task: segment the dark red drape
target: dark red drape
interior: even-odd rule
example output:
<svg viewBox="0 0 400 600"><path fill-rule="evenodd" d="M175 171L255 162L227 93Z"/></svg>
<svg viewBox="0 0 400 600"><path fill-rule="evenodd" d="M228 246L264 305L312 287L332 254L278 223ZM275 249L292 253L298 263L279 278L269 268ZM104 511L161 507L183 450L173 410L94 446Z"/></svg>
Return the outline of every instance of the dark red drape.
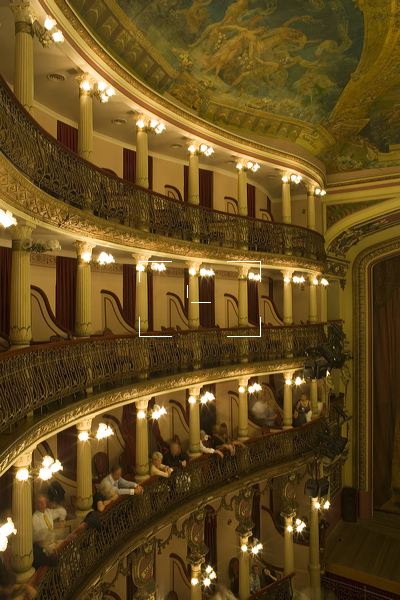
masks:
<svg viewBox="0 0 400 600"><path fill-rule="evenodd" d="M154 328L154 322L153 299L153 272L150 270L148 270L147 275L147 280L148 302L148 330L153 332Z"/></svg>
<svg viewBox="0 0 400 600"><path fill-rule="evenodd" d="M8 337L10 324L10 312L11 270L12 252L11 248L0 247L0 333L7 337Z"/></svg>
<svg viewBox="0 0 400 600"><path fill-rule="evenodd" d="M76 481L77 463L76 459L77 453L76 445L77 443L77 430L75 425L62 431L57 434L57 457L63 465L63 469L62 474L67 478Z"/></svg>
<svg viewBox="0 0 400 600"><path fill-rule="evenodd" d="M204 542L208 549L208 552L205 559L206 563L212 565L216 571L217 567L217 515L214 509L210 506L206 506L206 510L204 532Z"/></svg>
<svg viewBox="0 0 400 600"><path fill-rule="evenodd" d="M184 268L184 303L185 315L188 316L188 306L189 302L188 295L189 275L189 271L188 268Z"/></svg>
<svg viewBox="0 0 400 600"><path fill-rule="evenodd" d="M248 216L255 219L255 215L256 211L255 212L256 189L254 185L248 184L247 185L247 204Z"/></svg>
<svg viewBox="0 0 400 600"><path fill-rule="evenodd" d="M204 303L199 305L200 322L200 326L205 327L215 327L215 282L213 277L199 277L199 302L210 302L206 304Z"/></svg>
<svg viewBox="0 0 400 600"><path fill-rule="evenodd" d="M248 280L247 284L248 294L248 317L250 323L259 326L259 310L258 283L252 280Z"/></svg>
<svg viewBox="0 0 400 600"><path fill-rule="evenodd" d="M132 150L124 148L123 151L123 179L135 184L136 166L136 152ZM148 167L149 189L153 189L153 157L149 156L148 161Z"/></svg>
<svg viewBox="0 0 400 600"><path fill-rule="evenodd" d="M135 309L136 287L136 265L132 264L123 264L123 309L124 317L127 323L133 327L135 326Z"/></svg>
<svg viewBox="0 0 400 600"><path fill-rule="evenodd" d="M400 350L400 256L379 263L374 267L373 276L373 428L373 465L374 505L378 508L392 497L393 487L392 472L394 453L400 444L400 380L398 374Z"/></svg>
<svg viewBox="0 0 400 600"><path fill-rule="evenodd" d="M76 290L77 259L73 258L56 256L56 318L58 323L66 329L72 332L75 327L75 312Z"/></svg>
<svg viewBox="0 0 400 600"><path fill-rule="evenodd" d="M66 147L73 152L77 152L78 148L78 129L65 123L61 121L57 121L57 140Z"/></svg>
<svg viewBox="0 0 400 600"><path fill-rule="evenodd" d="M200 198L199 205L205 207L213 209L213 172L208 170L203 169L199 169L199 196ZM187 202L188 200L188 167L186 164L184 167L184 201Z"/></svg>

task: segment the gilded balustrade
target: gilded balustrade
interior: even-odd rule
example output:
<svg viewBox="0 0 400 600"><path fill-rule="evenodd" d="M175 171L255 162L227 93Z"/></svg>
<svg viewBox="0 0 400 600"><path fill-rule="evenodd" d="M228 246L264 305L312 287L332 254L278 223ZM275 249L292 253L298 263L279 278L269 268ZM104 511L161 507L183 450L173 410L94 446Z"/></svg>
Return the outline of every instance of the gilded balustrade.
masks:
<svg viewBox="0 0 400 600"><path fill-rule="evenodd" d="M234 478L240 478L286 462L307 457L311 451L316 451L319 444L319 435L325 424L319 419L301 427L263 436L249 440L244 448L238 447L236 457L227 457L223 460L214 457L204 456L189 463L186 471L174 473L171 479L152 478L145 483L144 495L122 497L101 515L101 528L97 530L88 528L84 525L67 541L61 551L58 564L53 568L48 569L41 580L38 596L38 600L62 600L85 597L80 590L85 589L85 584L93 575L93 570L101 564L105 566L114 562L120 548L146 527L185 502L198 497L202 498ZM291 585L276 585L276 595L271 598L288 598L280 594ZM271 591L275 590L271 585Z"/></svg>
<svg viewBox="0 0 400 600"><path fill-rule="evenodd" d="M250 596L249 600L290 600L293 596L292 579L296 573L292 573L263 588Z"/></svg>
<svg viewBox="0 0 400 600"><path fill-rule="evenodd" d="M321 262L325 260L324 239L319 233L302 227L239 216L183 203L147 189L141 188L110 174L80 158L60 144L39 126L17 101L2 78L0 78L0 149L9 161L37 186L54 197L77 208L89 210L103 219L113 220L130 227L181 240L196 241L213 246L252 250L280 255L285 254L304 257Z"/></svg>
<svg viewBox="0 0 400 600"><path fill-rule="evenodd" d="M0 354L0 432L22 419L29 413L59 400L76 400L76 395L84 393L88 388L115 387L128 384L143 378L174 374L199 368L205 368L242 362L263 362L289 356L302 357L306 348L320 345L325 339L322 323L317 325L263 328L261 337L244 339L227 336L258 334L258 328L224 329L206 329L173 333L171 338L128 336L120 337L108 336L46 344Z"/></svg>

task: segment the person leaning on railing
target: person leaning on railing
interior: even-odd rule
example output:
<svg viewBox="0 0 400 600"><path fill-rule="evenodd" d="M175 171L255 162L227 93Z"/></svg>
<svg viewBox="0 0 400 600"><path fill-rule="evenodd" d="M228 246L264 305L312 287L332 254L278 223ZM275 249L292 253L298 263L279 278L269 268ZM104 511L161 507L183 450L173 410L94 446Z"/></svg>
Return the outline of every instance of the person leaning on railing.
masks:
<svg viewBox="0 0 400 600"><path fill-rule="evenodd" d="M155 451L152 456L152 463L150 469L150 476L157 476L165 478L170 478L173 472L175 470L167 465L163 464L163 456L161 452Z"/></svg>
<svg viewBox="0 0 400 600"><path fill-rule="evenodd" d="M116 465L111 468L110 474L103 479L100 484L98 490L106 499L109 499L116 495L124 495L143 494L143 488L135 482L129 481L122 477L122 468L118 465Z"/></svg>
<svg viewBox="0 0 400 600"><path fill-rule="evenodd" d="M220 458L224 458L223 452L218 449L213 447L213 442L211 437L207 435L205 431L201 429L200 434L200 451L204 454L214 454Z"/></svg>

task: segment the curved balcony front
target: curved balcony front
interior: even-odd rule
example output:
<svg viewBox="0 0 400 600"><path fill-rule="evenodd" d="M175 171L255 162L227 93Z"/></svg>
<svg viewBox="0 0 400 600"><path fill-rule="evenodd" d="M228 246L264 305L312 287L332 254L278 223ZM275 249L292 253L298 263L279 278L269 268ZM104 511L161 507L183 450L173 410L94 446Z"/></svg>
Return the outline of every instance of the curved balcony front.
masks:
<svg viewBox="0 0 400 600"><path fill-rule="evenodd" d="M188 513L192 510L208 503L213 498L217 498L263 480L295 470L313 459L320 446L320 434L328 424L324 420L318 419L303 426L249 440L243 448L238 448L234 461L223 461L202 457L191 462L185 472L186 486L178 485L174 478L167 482L156 477L148 480L144 485L144 494L140 496L128 496L115 502L102 514L100 530L94 530L83 524L66 540L61 550L58 563L55 567L42 569L35 577L36 582L41 577L38 595L38 600L82 600L92 598L100 575L106 569L175 519Z"/></svg>
<svg viewBox="0 0 400 600"><path fill-rule="evenodd" d="M137 186L110 174L77 156L60 144L39 126L18 102L4 81L0 78L0 149L8 161L34 185L54 198L75 208L83 210L107 222L107 230L123 225L125 231L133 229L142 233L147 248L152 249L151 240L159 236L169 239L167 248L171 246L171 238L176 241L172 251L188 254L189 247L215 249L216 258L222 257L223 249L267 254L270 263L273 256L284 256L286 264L302 264L307 268L321 269L325 260L324 238L317 232L300 226L266 221L222 212L181 202ZM127 243L129 238L126 234L115 237L115 242ZM67 230L71 218L62 224ZM47 210L47 216L51 221L51 211ZM52 225L61 226L58 221Z"/></svg>

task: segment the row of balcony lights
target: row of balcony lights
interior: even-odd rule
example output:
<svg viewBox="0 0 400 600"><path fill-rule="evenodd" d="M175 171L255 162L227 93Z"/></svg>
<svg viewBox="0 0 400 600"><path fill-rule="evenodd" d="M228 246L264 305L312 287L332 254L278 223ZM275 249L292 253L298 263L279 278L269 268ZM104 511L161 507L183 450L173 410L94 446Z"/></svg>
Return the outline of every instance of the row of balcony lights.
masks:
<svg viewBox="0 0 400 600"><path fill-rule="evenodd" d="M284 278L284 282L287 283L291 283L291 282L298 285L302 285L305 284L306 280L304 276L302 275L292 275L294 276L285 275ZM320 285L324 287L328 286L329 285L329 281L324 277L314 277L311 283L316 286Z"/></svg>

